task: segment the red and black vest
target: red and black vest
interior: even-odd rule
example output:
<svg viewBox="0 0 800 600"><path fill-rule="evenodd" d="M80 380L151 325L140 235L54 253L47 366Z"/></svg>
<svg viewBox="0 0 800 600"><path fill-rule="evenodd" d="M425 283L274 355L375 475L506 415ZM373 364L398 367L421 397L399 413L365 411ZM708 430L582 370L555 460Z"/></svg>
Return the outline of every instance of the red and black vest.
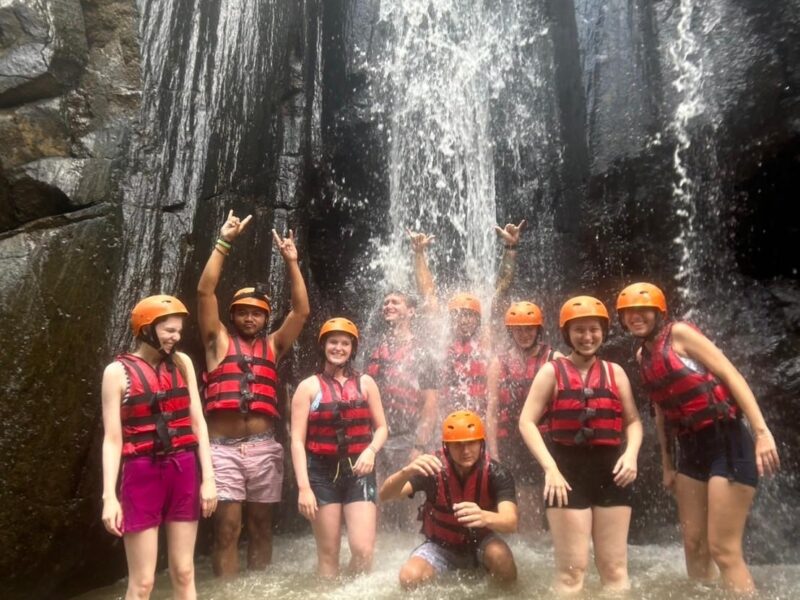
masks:
<svg viewBox="0 0 800 600"><path fill-rule="evenodd" d="M416 369L412 339L402 341L392 348L387 340L383 341L370 357L366 371L376 382L381 392L381 398L388 422L390 434L396 435L415 431L422 400Z"/></svg>
<svg viewBox="0 0 800 600"><path fill-rule="evenodd" d="M207 413L218 410L237 410L243 413L256 412L275 418L280 418L276 390L277 378L274 353L270 346L266 337L259 337L251 344L234 334L230 334L228 347L226 356L215 369L208 374L207 380L205 409Z"/></svg>
<svg viewBox="0 0 800 600"><path fill-rule="evenodd" d="M540 368L546 363L552 360L554 352L548 345L540 345L536 353L523 359L518 352L510 351L498 357L500 369L499 376L498 423L497 435L499 439L513 437L523 407L533 380ZM546 411L540 419L539 429L544 433L548 430L549 418Z"/></svg>
<svg viewBox="0 0 800 600"><path fill-rule="evenodd" d="M646 347L642 347L640 370L643 382L651 401L662 409L667 426L672 432L681 435L697 431L722 420L735 419L739 416L738 408L727 387L709 372L697 372L686 365L672 348L671 339L671 330L674 322L667 322L656 338L650 351Z"/></svg>
<svg viewBox="0 0 800 600"><path fill-rule="evenodd" d="M448 457L439 451L438 455L444 467L435 477L435 498L428 497L421 507L422 524L422 532L427 539L445 547L461 550L473 549L492 532L487 528L468 528L460 524L454 514L453 505L462 502L474 502L484 510L496 510L496 503L490 491L489 478L490 459L486 451L468 475L462 484Z"/></svg>
<svg viewBox="0 0 800 600"><path fill-rule="evenodd" d="M617 446L621 444L622 436L622 406L614 377L613 367L610 363L597 359L591 365L584 381L578 369L568 358L562 357L552 361L555 371L557 387L555 397L550 406L550 424L549 433L552 441L565 445L580 445Z"/></svg>
<svg viewBox="0 0 800 600"><path fill-rule="evenodd" d="M448 346L442 388L440 388L440 404L448 413L455 410L471 410L483 417L485 413L487 388L487 371L489 358L476 335L468 340L455 340Z"/></svg>
<svg viewBox="0 0 800 600"><path fill-rule="evenodd" d="M360 375L356 374L348 378L344 384L325 374L319 372L317 376L320 387L320 393L310 407L305 449L312 454L346 457L358 455L368 447L373 438L371 414L367 400L360 387Z"/></svg>
<svg viewBox="0 0 800 600"><path fill-rule="evenodd" d="M171 358L161 361L155 370L146 360L132 354L122 354L115 359L124 366L128 380L127 392L120 410L123 437L122 456L127 457L167 453L194 448L197 444L197 438L191 427L190 406L191 402L186 383L180 371Z"/></svg>

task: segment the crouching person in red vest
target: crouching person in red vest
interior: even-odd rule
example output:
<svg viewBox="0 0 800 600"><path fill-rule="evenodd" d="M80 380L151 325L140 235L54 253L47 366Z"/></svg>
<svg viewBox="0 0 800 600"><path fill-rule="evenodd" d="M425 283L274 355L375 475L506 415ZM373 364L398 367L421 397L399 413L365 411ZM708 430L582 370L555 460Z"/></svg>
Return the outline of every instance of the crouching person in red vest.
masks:
<svg viewBox="0 0 800 600"><path fill-rule="evenodd" d="M491 460L486 450L484 428L480 418L470 411L455 411L445 419L442 426L443 451L433 455L421 455L385 481L380 491L380 501L386 501L411 496L420 491L426 494L426 501L421 508L422 528L426 541L416 549L401 569L399 577L402 588L410 589L427 582L448 570L484 567L497 583L508 585L516 581L517 573L513 556L509 547L496 533L512 533L516 530L518 517L514 481L510 473L499 463Z"/></svg>

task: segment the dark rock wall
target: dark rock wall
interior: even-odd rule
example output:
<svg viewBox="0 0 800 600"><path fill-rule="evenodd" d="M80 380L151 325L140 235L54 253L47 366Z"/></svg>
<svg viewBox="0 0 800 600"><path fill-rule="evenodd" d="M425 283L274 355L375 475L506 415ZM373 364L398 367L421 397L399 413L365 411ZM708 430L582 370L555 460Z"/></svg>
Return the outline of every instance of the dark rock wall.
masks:
<svg viewBox="0 0 800 600"><path fill-rule="evenodd" d="M196 282L226 209L255 214L254 224L229 259L220 289L222 301L236 288L257 279L271 281L277 322L289 307L281 261L271 250L270 229L297 231L315 311L294 358L283 367L286 381L296 381L312 363L314 329L333 312L364 318L381 286L369 266L370 243L387 237L388 187L386 141L370 109L375 99L371 78L384 36L379 0L343 0L249 3L142 0L16 0L0 7L0 333L2 337L0 468L0 577L10 594L50 597L118 576L123 568L121 548L99 525L99 380L103 364L128 345L127 312L137 297L159 291L181 295L192 308ZM552 320L564 293L590 291L611 303L621 285L642 277L663 283L675 314L691 313L749 378L782 447L785 473L760 491L747 548L757 560L797 562L798 521L787 498L798 498L798 437L793 427L800 388L800 292L790 204L798 184L800 8L796 1L544 0L526 9L537 40L519 60L521 74L535 62L539 87L531 91L521 75L491 104L499 222L528 217L532 227L521 254L516 294L537 294ZM642 477L633 534L637 542L676 538L673 507L658 489L657 449L650 429L641 461ZM676 78L697 66L704 75L691 91L703 106L691 120L677 118L689 97ZM690 141L678 155L687 176L688 218L675 200L676 148L683 136ZM614 327L607 354L630 367L631 343ZM699 48L675 63L681 21ZM184 345L199 360L196 331L190 323ZM514 130L532 111L538 118L536 129ZM687 264L692 273L676 280Z"/></svg>

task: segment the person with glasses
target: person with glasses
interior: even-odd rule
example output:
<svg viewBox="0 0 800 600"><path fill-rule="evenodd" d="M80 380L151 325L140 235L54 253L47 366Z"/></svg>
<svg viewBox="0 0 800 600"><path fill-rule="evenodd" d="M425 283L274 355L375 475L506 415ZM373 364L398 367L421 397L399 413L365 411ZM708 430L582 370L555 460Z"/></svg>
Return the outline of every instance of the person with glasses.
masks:
<svg viewBox="0 0 800 600"><path fill-rule="evenodd" d="M636 355L642 380L655 410L657 433L660 442L664 487L674 493L677 502L688 574L691 578L705 582L717 579L718 566L724 587L738 594L754 595L755 586L743 555L742 542L748 514L754 498L759 476L776 474L780 467L777 447L753 392L742 375L717 346L692 324L667 318L667 304L663 291L651 283L639 282L627 286L618 296L617 307L620 323L640 342Z"/></svg>
<svg viewBox="0 0 800 600"><path fill-rule="evenodd" d="M158 555L158 532L160 524L165 523L170 577L175 598L196 598L193 557L199 516L209 517L216 508L216 491L207 431L193 365L188 356L175 350L188 312L180 300L167 294L146 297L135 305L131 314L131 327L138 346L133 352L121 354L105 369L102 382L102 410L104 430L102 453L103 475L103 524L110 533L123 538L128 566L127 598L149 598L152 591Z"/></svg>
<svg viewBox="0 0 800 600"><path fill-rule="evenodd" d="M387 439L388 431L377 385L369 375L356 373L351 365L358 349L359 331L352 321L340 317L328 320L321 327L318 340L321 357L321 371L300 383L292 399L291 434L292 459L298 488L298 507L300 514L310 521L316 542L318 562L317 573L324 578L335 578L339 573L339 561L342 520L346 525L351 557L348 571L352 574L369 571L372 563L377 522L375 459Z"/></svg>
<svg viewBox="0 0 800 600"><path fill-rule="evenodd" d="M525 443L544 470L545 478L543 493L547 519L553 538L556 568L554 586L558 593L576 593L582 589L588 564L590 544L594 547L595 562L604 588L612 591L630 588L627 567L627 540L631 514L631 484L637 477L637 457L642 442L643 430L628 378L620 365L599 359L597 355L608 334L609 320L607 309L598 299L588 296L578 296L568 300L561 308L559 323L564 341L572 350L568 356L555 359L542 367L534 379L519 420L519 428ZM537 424L546 410L548 415L547 445Z"/></svg>
<svg viewBox="0 0 800 600"><path fill-rule="evenodd" d="M300 334L310 310L305 284L298 263L298 255L291 229L287 238L282 238L273 230L274 242L286 265L291 295L291 309L279 328L271 335L267 333L270 305L266 287L259 285L242 288L235 293L229 307L227 325L220 318L216 290L226 258L232 250L233 243L245 229L252 217L241 220L230 211L201 276L198 287L199 325L205 351L207 372L205 404L220 502L215 518L212 563L215 575L232 575L239 571L238 544L244 513L248 539L247 564L249 569L264 569L272 560L272 506L281 500L284 464L284 449L275 437L282 411L278 401L278 382L276 365Z"/></svg>

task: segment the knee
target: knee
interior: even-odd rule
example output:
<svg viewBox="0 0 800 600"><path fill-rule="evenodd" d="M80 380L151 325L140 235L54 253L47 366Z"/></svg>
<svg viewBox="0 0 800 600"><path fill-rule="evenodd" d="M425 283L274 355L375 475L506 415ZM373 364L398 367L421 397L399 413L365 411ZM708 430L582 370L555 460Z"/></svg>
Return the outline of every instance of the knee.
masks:
<svg viewBox="0 0 800 600"><path fill-rule="evenodd" d="M736 565L743 561L741 545L737 541L732 542L724 540L717 540L712 537L709 541L709 549L711 557L714 561L722 570Z"/></svg>
<svg viewBox="0 0 800 600"><path fill-rule="evenodd" d="M128 587L128 593L130 597L145 599L149 598L154 586L154 575L152 574L146 576L142 575L129 578Z"/></svg>
<svg viewBox="0 0 800 600"><path fill-rule="evenodd" d="M562 565L557 568L555 580L556 578L557 587L568 590L581 588L583 584L587 567L586 563L574 563L576 564Z"/></svg>
<svg viewBox="0 0 800 600"><path fill-rule="evenodd" d="M272 528L272 519L271 512L258 512L248 517L248 535L257 536L263 538L271 538Z"/></svg>
<svg viewBox="0 0 800 600"><path fill-rule="evenodd" d="M611 559L598 561L597 567L604 585L608 585L617 586L626 584L628 580L628 575L627 564L625 560Z"/></svg>
<svg viewBox="0 0 800 600"><path fill-rule="evenodd" d="M707 540L702 531L685 531L683 536L684 548L687 555L694 556L700 556L708 554L709 549Z"/></svg>
<svg viewBox="0 0 800 600"><path fill-rule="evenodd" d="M497 582L502 583L510 583L516 580L517 576L517 571L513 556L509 548L503 543L491 543L484 549L483 559L483 563L493 579Z"/></svg>
<svg viewBox="0 0 800 600"><path fill-rule="evenodd" d="M194 568L193 564L177 567L171 567L170 570L171 579L174 587L184 589L191 587L194 582Z"/></svg>
<svg viewBox="0 0 800 600"><path fill-rule="evenodd" d="M226 548L237 545L241 529L241 522L235 519L229 518L218 518L215 523L215 537L214 542L217 547Z"/></svg>
<svg viewBox="0 0 800 600"><path fill-rule="evenodd" d="M409 561L402 566L399 575L399 582L401 587L405 590L411 590L433 578L434 574L433 569L427 570L422 568L413 562Z"/></svg>

